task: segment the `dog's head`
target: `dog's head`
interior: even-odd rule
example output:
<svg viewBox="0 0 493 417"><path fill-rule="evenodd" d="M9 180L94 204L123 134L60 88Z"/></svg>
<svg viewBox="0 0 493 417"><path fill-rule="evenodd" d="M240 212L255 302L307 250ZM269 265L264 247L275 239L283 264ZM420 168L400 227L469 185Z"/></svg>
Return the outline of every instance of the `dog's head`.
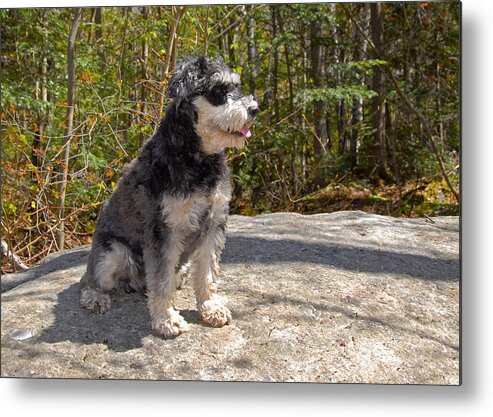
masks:
<svg viewBox="0 0 493 417"><path fill-rule="evenodd" d="M203 57L186 59L178 68L171 78L169 85L169 94L178 108L183 101L192 103L197 114L195 129L202 141L202 150L207 153L216 153L227 147L241 147L245 145L245 140L252 135L250 129L259 110L257 102L252 95L245 95L241 92L240 75L232 72L222 60Z"/></svg>

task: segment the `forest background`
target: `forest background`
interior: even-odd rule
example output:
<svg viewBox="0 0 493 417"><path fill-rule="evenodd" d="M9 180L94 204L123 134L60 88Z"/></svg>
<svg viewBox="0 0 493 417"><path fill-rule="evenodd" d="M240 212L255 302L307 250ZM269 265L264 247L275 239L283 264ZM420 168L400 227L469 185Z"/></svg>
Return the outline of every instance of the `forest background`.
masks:
<svg viewBox="0 0 493 417"><path fill-rule="evenodd" d="M1 197L2 271L34 264L52 252L90 242L100 206L114 189L124 164L136 157L140 145L152 135L169 102L165 90L171 73L180 60L190 55L220 56L241 75L245 91L256 95L262 110L247 148L228 151L235 189L230 212L248 215L278 211L313 213L356 209L395 216L428 216L459 213L460 99L460 2L302 4L16 9L1 9Z"/></svg>

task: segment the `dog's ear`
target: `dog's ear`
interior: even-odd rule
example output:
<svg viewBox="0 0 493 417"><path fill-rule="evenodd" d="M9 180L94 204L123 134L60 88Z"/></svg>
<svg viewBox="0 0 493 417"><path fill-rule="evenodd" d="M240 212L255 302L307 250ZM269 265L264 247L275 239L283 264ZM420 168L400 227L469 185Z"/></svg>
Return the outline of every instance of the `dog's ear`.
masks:
<svg viewBox="0 0 493 417"><path fill-rule="evenodd" d="M184 60L177 68L172 76L168 85L168 95L175 101L176 105L179 105L180 101L194 93L199 92L202 84L207 72L208 66L208 58L204 57L191 57Z"/></svg>

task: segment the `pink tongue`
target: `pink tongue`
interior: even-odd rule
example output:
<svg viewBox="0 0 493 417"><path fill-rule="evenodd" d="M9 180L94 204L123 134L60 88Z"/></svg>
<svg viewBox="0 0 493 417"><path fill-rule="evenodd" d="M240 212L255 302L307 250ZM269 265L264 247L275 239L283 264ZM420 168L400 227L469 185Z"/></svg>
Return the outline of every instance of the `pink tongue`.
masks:
<svg viewBox="0 0 493 417"><path fill-rule="evenodd" d="M250 130L246 127L243 127L240 131L240 132L244 137L248 138L252 136L252 134Z"/></svg>

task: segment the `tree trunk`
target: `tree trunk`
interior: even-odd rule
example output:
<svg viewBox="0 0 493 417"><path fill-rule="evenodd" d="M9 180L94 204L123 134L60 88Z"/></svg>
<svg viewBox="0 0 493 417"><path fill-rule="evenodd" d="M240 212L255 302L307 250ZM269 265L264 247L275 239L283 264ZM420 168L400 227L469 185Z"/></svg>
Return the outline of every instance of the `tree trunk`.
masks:
<svg viewBox="0 0 493 417"><path fill-rule="evenodd" d="M38 115L38 125L33 139L31 153L31 162L38 172L41 172L42 162L42 158L41 154L42 146L42 141L44 134L46 117L43 110L41 110ZM47 88L47 75L48 61L46 56L44 56L41 61L40 73L41 77L39 89L39 96L36 98L44 103L47 103L48 99ZM32 180L36 180L35 176Z"/></svg>
<svg viewBox="0 0 493 417"><path fill-rule="evenodd" d="M324 70L324 52L322 43L320 42L322 35L322 27L320 21L314 21L310 23L310 31L311 73L314 89L324 88L325 71ZM314 102L313 119L315 132L314 147L315 159L320 160L327 150L328 139L326 117L327 106L324 100L318 100Z"/></svg>
<svg viewBox="0 0 493 417"><path fill-rule="evenodd" d="M242 162L242 158L238 157L233 158L231 165L232 167L233 197L232 202L234 209L239 207L238 203L242 200L243 192L243 188L238 178L240 174ZM226 46L229 60L230 64L234 66L236 59L235 51L233 46L234 40L234 35L230 28L227 32L226 41L227 41Z"/></svg>
<svg viewBox="0 0 493 417"><path fill-rule="evenodd" d="M336 104L338 142L338 146L340 154L344 154L347 150L346 125L346 108L345 99L341 99ZM345 48L341 48L339 45L339 29L336 22L334 22L330 29L333 46L331 53L331 62L335 64L339 64L345 60ZM330 82L330 79L335 79L336 87L342 87L343 84L340 70L337 69L330 77L327 81ZM330 10L332 15L336 15L336 4L331 4ZM330 132L330 124L327 120L327 131ZM341 38L343 38L343 32Z"/></svg>
<svg viewBox="0 0 493 417"><path fill-rule="evenodd" d="M253 14L253 6L248 6L249 17L247 20L247 32L248 54L248 65L250 69L248 80L249 85L250 93L255 94L256 89L257 67L257 50L255 44L255 35L254 31L255 27L255 20Z"/></svg>
<svg viewBox="0 0 493 417"><path fill-rule="evenodd" d="M385 92L383 78L383 69L379 66L375 66L372 82L372 88L377 94L372 100L371 113L372 127L374 131L373 140L374 150L375 172L378 177L383 180L388 179L385 133ZM383 16L381 3L373 3L370 5L371 15L371 38L378 55L381 56L383 41Z"/></svg>
<svg viewBox="0 0 493 417"><path fill-rule="evenodd" d="M102 9L101 7L97 7L95 13L96 34L96 40L98 43L102 40L103 36L102 25Z"/></svg>
<svg viewBox="0 0 493 417"><path fill-rule="evenodd" d="M208 34L209 26L209 6L205 6L206 10L206 14L204 26L204 55L206 56L208 55L209 43L209 32Z"/></svg>
<svg viewBox="0 0 493 417"><path fill-rule="evenodd" d="M102 50L103 38L103 33L102 8L98 6L95 10L95 22L96 26L95 35L96 33L95 40L96 50L101 58L102 62L106 65L107 59L103 49Z"/></svg>
<svg viewBox="0 0 493 417"><path fill-rule="evenodd" d="M308 80L308 61L306 33L308 31L304 30L304 24L301 28L302 50L302 75L301 79L303 99L302 102L302 114L300 122L303 137L305 137L307 129L305 118L306 112L306 95ZM301 155L302 159L301 164L301 184L305 181L307 177L307 164L308 152L305 140L301 141Z"/></svg>
<svg viewBox="0 0 493 417"><path fill-rule="evenodd" d="M228 59L229 63L232 67L236 65L236 58L234 50L234 48L232 48L232 43L233 45L235 38L234 40L233 24L234 18L230 16L230 19L226 33L226 39L228 54Z"/></svg>
<svg viewBox="0 0 493 417"><path fill-rule="evenodd" d="M147 104L146 106L147 97L146 82L148 79L148 72L147 67L149 46L148 45L148 40L146 36L144 36L142 41L141 50L141 81L140 104L140 117L141 125L145 122ZM140 146L144 143L146 136L140 128L139 137L139 142ZM148 8L143 6L142 11L142 16L145 21L148 16Z"/></svg>
<svg viewBox="0 0 493 417"><path fill-rule="evenodd" d="M277 35L277 14L276 5L271 5L272 36L273 40L275 43L273 47L273 68L272 79L273 91L274 113L274 119L277 126L280 120L280 113L278 97L278 73L279 63L278 48L276 39Z"/></svg>
<svg viewBox="0 0 493 417"><path fill-rule="evenodd" d="M352 115L350 123L349 148L349 163L351 168L358 166L358 154L360 142L359 133L363 119L363 97L357 97L353 99L352 108ZM364 36L359 30L354 30L354 41L355 47L353 53L353 59L357 62L363 61L366 57L367 45L367 35ZM360 18L362 22L362 30L366 33L368 32L369 22L369 9L367 4L357 4L356 6L360 13L356 13ZM363 75L359 74L359 81L361 85L365 85L365 79Z"/></svg>
<svg viewBox="0 0 493 417"><path fill-rule="evenodd" d="M75 93L75 43L82 12L82 8L74 8L74 17L70 31L68 45L68 58L67 62L68 74L68 81L67 104L66 122L65 137L62 150L61 167L61 175L58 184L58 197L56 205L58 208L58 227L56 233L56 243L59 250L63 250L65 241L64 230L65 201L68 172L68 164L70 152L70 144L72 139Z"/></svg>
<svg viewBox="0 0 493 417"><path fill-rule="evenodd" d="M162 81L162 88L160 94L159 112L158 112L160 119L164 114L164 106L165 92L167 88L167 83L170 72L174 66L176 59L176 48L178 29L179 23L182 17L186 10L186 6L183 6L176 8L173 5L172 10L174 11L173 16L173 21L170 27L167 47L164 67L163 70L165 80Z"/></svg>
<svg viewBox="0 0 493 417"><path fill-rule="evenodd" d="M292 144L290 165L291 169L292 183L292 187L291 189L292 195L296 195L298 191L298 184L299 182L297 172L297 161L299 156L297 139L297 135L292 135ZM291 64L292 65L288 46L284 43L284 51L285 57L289 91L289 98L288 102L289 108L289 115L294 114L294 87ZM284 20L282 16L279 20L279 28L282 33L284 33L283 20Z"/></svg>
<svg viewBox="0 0 493 417"><path fill-rule="evenodd" d="M386 131L388 135L389 142L390 148L390 153L392 164L392 169L395 180L399 183L400 179L399 169L397 161L397 145L395 129L395 112L391 111L391 109L388 99L385 104L386 120Z"/></svg>
<svg viewBox="0 0 493 417"><path fill-rule="evenodd" d="M436 99L436 109L438 121L439 132L439 136L440 140L438 146L438 147L442 155L445 145L445 138L446 136L443 121L442 113L441 92L441 80L440 65L438 62L436 65L436 91L435 95Z"/></svg>
<svg viewBox="0 0 493 417"><path fill-rule="evenodd" d="M45 132L47 119L49 121L49 115L45 113L49 106L43 106L38 113L37 118L37 123L31 149L31 162L34 167L36 172L33 172L32 180L37 183L41 177L43 164L44 160L42 155L43 139ZM46 105L48 101L48 92L47 87L48 83L47 79L48 69L48 59L45 53L41 52L41 61L39 69L40 73L40 80L36 82L36 99L41 101ZM43 48L48 48L48 23L46 20L46 15L42 10L39 15L39 21L41 25L41 31L43 38L42 42Z"/></svg>

